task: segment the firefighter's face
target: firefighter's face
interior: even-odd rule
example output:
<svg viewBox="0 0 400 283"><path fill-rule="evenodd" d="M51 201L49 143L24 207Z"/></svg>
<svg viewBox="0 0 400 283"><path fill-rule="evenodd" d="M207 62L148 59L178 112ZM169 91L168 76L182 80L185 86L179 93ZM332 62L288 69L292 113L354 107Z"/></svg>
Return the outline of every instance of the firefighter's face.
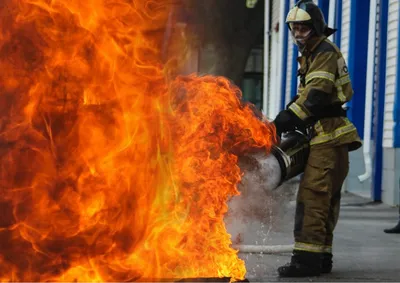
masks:
<svg viewBox="0 0 400 283"><path fill-rule="evenodd" d="M304 45L310 36L312 32L312 29L308 26L304 24L296 23L291 23L290 26L292 35L296 42L300 44L300 45Z"/></svg>

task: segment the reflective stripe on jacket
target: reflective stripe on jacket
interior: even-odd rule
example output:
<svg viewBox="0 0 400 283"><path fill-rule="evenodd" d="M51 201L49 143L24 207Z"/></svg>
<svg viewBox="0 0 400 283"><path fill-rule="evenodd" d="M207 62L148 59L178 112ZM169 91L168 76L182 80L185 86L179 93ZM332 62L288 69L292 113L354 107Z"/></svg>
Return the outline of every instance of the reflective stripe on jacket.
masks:
<svg viewBox="0 0 400 283"><path fill-rule="evenodd" d="M346 63L340 51L337 46L325 37L311 39L303 53L298 59L300 66L298 73L300 77L300 84L298 88L298 99L288 107L290 110L303 120L313 117L323 116L324 110L335 105L342 105L351 100L353 95L353 91ZM311 145L321 144L336 145L349 144L349 150L354 150L361 147L361 141L354 125L346 117L335 117L333 118L322 118L314 125L315 135L311 141Z"/></svg>

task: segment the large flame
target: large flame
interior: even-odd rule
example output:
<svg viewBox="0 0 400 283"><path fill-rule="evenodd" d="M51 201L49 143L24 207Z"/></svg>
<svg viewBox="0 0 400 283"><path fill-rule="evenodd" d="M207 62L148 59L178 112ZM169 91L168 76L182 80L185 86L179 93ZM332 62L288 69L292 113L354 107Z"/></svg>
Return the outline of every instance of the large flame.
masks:
<svg viewBox="0 0 400 283"><path fill-rule="evenodd" d="M237 154L256 149L268 151L274 141L273 126L260 121L249 107L240 102L240 90L224 78L190 76L171 79L171 61L166 59L166 54L177 54L165 47L167 37L172 47L170 30L173 2L166 0L3 0L0 4L0 230L0 281L120 281L168 278L217 277L245 278L245 264L231 247L231 241L223 222L229 197L239 194L235 186L240 182L241 173L237 165Z"/></svg>

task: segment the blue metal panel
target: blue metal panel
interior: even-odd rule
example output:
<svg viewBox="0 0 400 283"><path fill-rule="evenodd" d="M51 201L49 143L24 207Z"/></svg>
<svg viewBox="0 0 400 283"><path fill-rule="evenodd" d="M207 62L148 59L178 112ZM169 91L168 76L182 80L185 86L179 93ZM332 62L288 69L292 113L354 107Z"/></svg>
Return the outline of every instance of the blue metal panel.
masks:
<svg viewBox="0 0 400 283"><path fill-rule="evenodd" d="M396 81L396 90L394 108L393 114L394 126L394 146L395 148L400 147L400 44L400 22L399 20L398 29L398 39L397 60ZM398 16L400 20L400 8L399 10L399 14Z"/></svg>
<svg viewBox="0 0 400 283"><path fill-rule="evenodd" d="M318 5L322 11L325 19L326 21L327 22L328 22L329 16L329 0L319 0L318 3Z"/></svg>
<svg viewBox="0 0 400 283"><path fill-rule="evenodd" d="M297 76L298 64L297 60L298 56L298 48L294 43L293 46L293 51L292 62L292 66L291 83L292 81L291 88L291 98L293 98L297 93L297 86L298 88L297 81Z"/></svg>
<svg viewBox="0 0 400 283"><path fill-rule="evenodd" d="M350 37L348 58L348 66L354 92L353 99L348 103L349 111L348 110L349 118L356 126L360 135L363 136L364 130L365 102L366 80L366 74L365 70L367 69L368 37L369 13L370 0L351 0L350 29Z"/></svg>
<svg viewBox="0 0 400 283"><path fill-rule="evenodd" d="M373 169L372 190L372 199L375 201L381 201L382 193L383 158L383 145L384 112L386 85L386 71L387 49L388 16L389 0L380 0L380 12L379 31L380 37L379 42L378 73L378 82L376 99L375 104L375 112L376 122L374 128L375 154L375 160Z"/></svg>
<svg viewBox="0 0 400 283"><path fill-rule="evenodd" d="M288 29L286 25L282 26L283 29L284 27L284 35L282 47L283 49L282 63L281 68L282 73L281 86L281 103L280 108L281 110L285 108L286 103L286 99L287 75L287 71L288 51ZM285 8L284 15L287 15L289 11L290 0L285 0Z"/></svg>
<svg viewBox="0 0 400 283"><path fill-rule="evenodd" d="M341 39L342 21L342 11L343 7L342 4L342 0L336 0L336 5L335 28L337 28L337 32L334 35L334 41L336 45L340 48L341 44Z"/></svg>

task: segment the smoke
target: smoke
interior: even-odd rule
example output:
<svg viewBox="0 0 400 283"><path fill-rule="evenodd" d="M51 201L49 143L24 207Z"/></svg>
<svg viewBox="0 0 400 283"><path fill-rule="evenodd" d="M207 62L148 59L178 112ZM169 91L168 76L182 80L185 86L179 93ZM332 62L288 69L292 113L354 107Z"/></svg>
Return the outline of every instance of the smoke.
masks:
<svg viewBox="0 0 400 283"><path fill-rule="evenodd" d="M262 190L266 193L277 188L279 184L281 177L281 170L277 159L272 154L266 155L263 153L260 153L249 156L241 157L239 166L241 167L242 172L245 172L241 182L240 186L243 192L246 192L248 196L249 192L251 186L257 186L258 190Z"/></svg>
<svg viewBox="0 0 400 283"><path fill-rule="evenodd" d="M229 210L225 218L227 229L231 236L233 244L266 244L269 234L274 228L284 224L287 219L286 207L294 197L297 186L296 180L285 183L278 187L281 176L281 170L277 159L271 154L258 153L252 155L242 156L239 160L239 166L244 174L238 188L241 194L233 197L228 201Z"/></svg>

